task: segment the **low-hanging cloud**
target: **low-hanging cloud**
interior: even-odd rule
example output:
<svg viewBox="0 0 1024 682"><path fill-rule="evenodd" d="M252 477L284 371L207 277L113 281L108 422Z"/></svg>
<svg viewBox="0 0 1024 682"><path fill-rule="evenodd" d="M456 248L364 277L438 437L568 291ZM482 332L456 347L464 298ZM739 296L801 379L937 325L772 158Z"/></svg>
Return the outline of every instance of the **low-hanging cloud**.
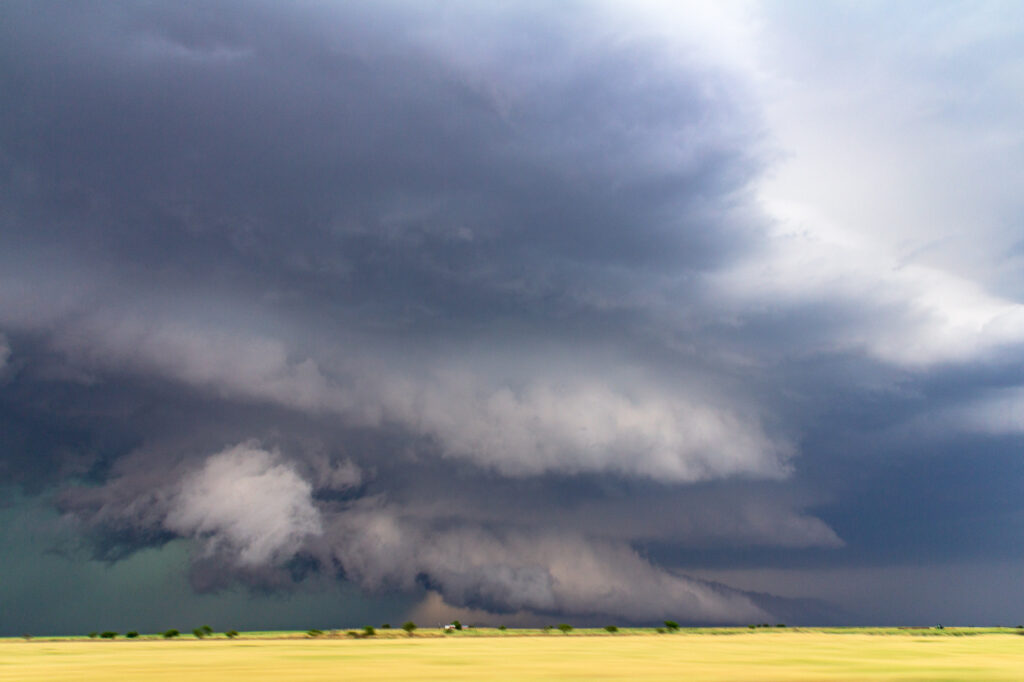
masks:
<svg viewBox="0 0 1024 682"><path fill-rule="evenodd" d="M190 474L183 480L164 521L165 529L183 536L201 538L204 553L225 555L244 566L279 563L292 556L301 545L305 536L320 534L322 527L320 515L311 500L312 486L276 455L260 448L257 443L244 443L210 456L199 470Z"/></svg>
<svg viewBox="0 0 1024 682"><path fill-rule="evenodd" d="M291 463L280 453L249 440L191 463L172 464L162 472L126 471L102 488L70 489L62 497L62 508L90 529L139 544L146 539L159 543L178 536L193 541L194 584L201 589L216 590L239 580L258 587L281 587L287 584L287 564L298 555L314 559L321 570L335 571L370 592L393 590L413 592L426 586L441 593L448 604L498 613L519 612L623 617L639 623L672 617L692 622L731 623L766 619L768 615L743 594L675 575L650 563L626 542L530 524L496 529L464 519L455 527L370 497L342 506L315 500L313 484L301 476L302 462Z"/></svg>
<svg viewBox="0 0 1024 682"><path fill-rule="evenodd" d="M446 529L421 527L414 519L402 518L389 509L370 507L339 516L327 533L331 549L350 579L370 590L411 589L420 581L439 591L450 604L499 612L531 611L535 613L618 616L641 622L675 617L693 622L730 623L765 620L768 616L744 595L714 589L708 585L669 573L651 564L625 543L593 540L571 533L536 530L532 532L497 532L470 526Z"/></svg>

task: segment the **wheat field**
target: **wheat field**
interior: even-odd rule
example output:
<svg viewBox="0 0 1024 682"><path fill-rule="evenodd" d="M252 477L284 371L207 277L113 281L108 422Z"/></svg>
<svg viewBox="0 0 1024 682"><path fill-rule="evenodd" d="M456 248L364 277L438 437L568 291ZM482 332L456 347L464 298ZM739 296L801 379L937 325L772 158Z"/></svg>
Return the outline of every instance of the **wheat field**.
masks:
<svg viewBox="0 0 1024 682"><path fill-rule="evenodd" d="M155 637L115 641L79 639L0 639L0 679L31 682L75 680L274 680L628 680L758 681L891 680L1024 680L1024 638L1011 631L918 632L871 630L834 631L789 629L784 631L688 631L662 635L640 632L575 631L570 635L477 630L445 637L426 632L410 638L396 632L373 638L332 637L308 638L296 633L245 634L237 639L218 638L165 640Z"/></svg>

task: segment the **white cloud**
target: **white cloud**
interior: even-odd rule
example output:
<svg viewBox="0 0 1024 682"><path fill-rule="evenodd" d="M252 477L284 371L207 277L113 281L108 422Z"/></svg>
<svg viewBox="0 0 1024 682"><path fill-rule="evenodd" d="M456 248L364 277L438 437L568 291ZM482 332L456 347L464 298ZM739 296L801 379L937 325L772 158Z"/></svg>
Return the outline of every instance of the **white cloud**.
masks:
<svg viewBox="0 0 1024 682"><path fill-rule="evenodd" d="M201 538L207 552L224 554L242 566L254 566L286 560L299 548L305 537L321 533L321 518L311 499L312 486L300 477L292 467L281 461L279 454L261 449L256 442L238 444L207 458L202 467L184 479L163 524L170 530L184 536Z"/></svg>
<svg viewBox="0 0 1024 682"><path fill-rule="evenodd" d="M448 456L464 458L513 476L557 471L571 473L605 471L676 481L693 481L738 474L778 477L786 475L791 445L767 435L753 416L682 393L661 390L651 384L617 385L589 376L570 376L561 381L533 379L517 389L464 370L436 373L420 382L406 380L387 385L380 401L386 415L438 439Z"/></svg>
<svg viewBox="0 0 1024 682"><path fill-rule="evenodd" d="M1012 292L1020 291L1019 262L1006 256L1019 239L1018 218L1024 208L1018 189L1024 177L1019 118L1024 112L1024 73L1006 50L1019 43L1019 10L1009 7L906 8L888 14L883 27L868 5L840 13L825 5L808 12L792 12L785 7L751 6L755 18L747 26L760 26L749 46L759 66L746 68L759 98L779 160L757 183L758 198L775 221L768 250L711 278L721 293L742 311L766 306L797 307L810 303L853 308L863 317L838 326L827 350L862 350L887 362L910 368L981 359L1002 346L1024 343L1024 307ZM841 21L843 32L824 30ZM950 59L963 66L950 71Z"/></svg>

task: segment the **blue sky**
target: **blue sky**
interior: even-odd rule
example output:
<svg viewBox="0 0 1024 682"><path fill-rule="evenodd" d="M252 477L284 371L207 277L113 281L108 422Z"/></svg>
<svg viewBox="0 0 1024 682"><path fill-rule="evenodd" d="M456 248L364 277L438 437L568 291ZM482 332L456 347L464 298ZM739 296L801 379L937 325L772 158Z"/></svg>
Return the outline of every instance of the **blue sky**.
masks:
<svg viewBox="0 0 1024 682"><path fill-rule="evenodd" d="M1024 606L1017 579L1024 560L1021 445L1024 418L1024 199L1024 45L1022 9L1013 3L497 3L9 3L0 10L0 216L0 471L6 526L0 545L0 632L188 627L340 627L406 619L518 624L572 622L1017 623Z"/></svg>

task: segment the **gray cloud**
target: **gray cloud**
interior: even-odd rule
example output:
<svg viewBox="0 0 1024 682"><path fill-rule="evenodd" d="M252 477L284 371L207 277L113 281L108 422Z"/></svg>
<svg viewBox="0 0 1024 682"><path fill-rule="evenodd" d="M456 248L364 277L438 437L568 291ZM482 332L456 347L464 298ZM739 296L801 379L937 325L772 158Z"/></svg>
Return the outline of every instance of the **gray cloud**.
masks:
<svg viewBox="0 0 1024 682"><path fill-rule="evenodd" d="M427 529L389 509L369 507L340 516L329 532L334 551L349 578L370 589L411 588L420 579L441 592L449 603L501 612L568 613L578 615L616 615L640 622L675 617L701 622L738 622L762 620L770 617L742 594L716 590L707 585L669 573L647 562L625 543L589 540L576 534L548 532L495 532L473 527Z"/></svg>
<svg viewBox="0 0 1024 682"><path fill-rule="evenodd" d="M33 494L46 491L103 560L181 539L190 547L192 585L208 592L240 582L260 591L335 575L374 594L440 594L448 605L505 612L728 622L767 619L751 596L682 576L703 561L785 564L908 560L885 528L919 523L913 510L960 494L928 455L963 475L947 449L986 454L988 489L1016 476L1002 458L1018 435L1021 329L1017 136L1019 27L1010 9L902 10L878 33L872 9L856 9L841 29L832 9L709 8L449 4L441 9L402 3L324 5L11 2L0 26L0 186L0 472ZM1004 536L1016 531L999 499L974 494ZM896 519L870 500L898 480Z"/></svg>

